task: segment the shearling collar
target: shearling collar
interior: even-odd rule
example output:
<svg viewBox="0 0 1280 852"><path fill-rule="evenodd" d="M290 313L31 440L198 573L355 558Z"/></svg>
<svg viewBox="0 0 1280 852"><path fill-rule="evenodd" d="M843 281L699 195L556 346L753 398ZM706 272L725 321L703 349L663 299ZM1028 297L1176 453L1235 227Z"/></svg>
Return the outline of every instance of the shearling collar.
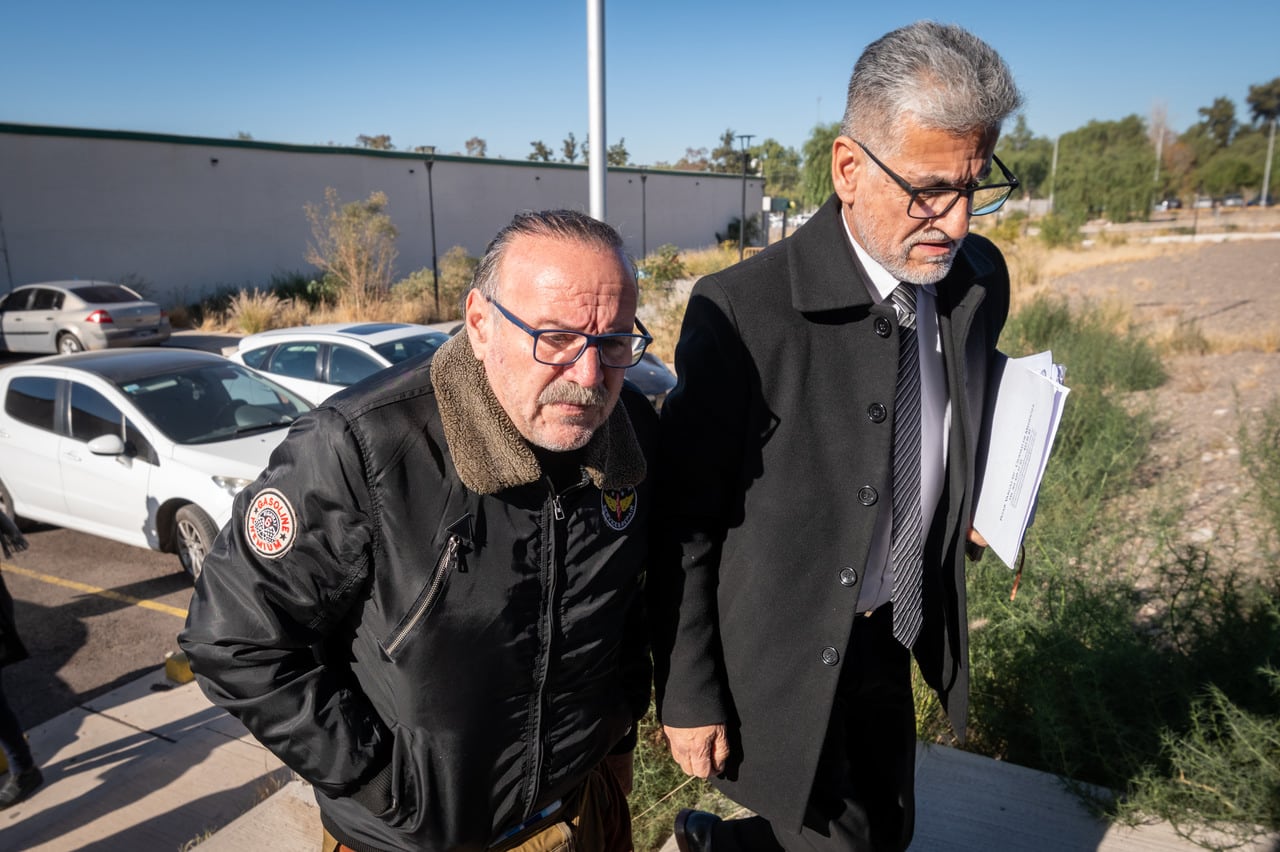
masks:
<svg viewBox="0 0 1280 852"><path fill-rule="evenodd" d="M431 362L430 373L439 406L445 437L460 479L468 489L480 494L489 494L538 481L543 476L538 460L492 392L483 364L475 356L465 329L439 348ZM624 405L619 402L585 447L583 466L595 487L615 489L638 485L646 476L646 463Z"/></svg>

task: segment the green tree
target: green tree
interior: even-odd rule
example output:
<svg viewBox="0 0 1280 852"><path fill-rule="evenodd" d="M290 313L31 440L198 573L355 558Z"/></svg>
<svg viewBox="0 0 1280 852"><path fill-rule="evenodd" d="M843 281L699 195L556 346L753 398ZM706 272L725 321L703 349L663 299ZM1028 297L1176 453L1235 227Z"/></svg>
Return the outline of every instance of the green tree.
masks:
<svg viewBox="0 0 1280 852"><path fill-rule="evenodd" d="M1070 218L1081 219L1103 216L1117 223L1147 216L1155 159L1144 121L1136 114L1117 121L1091 121L1084 127L1060 137L1055 194L1056 211Z"/></svg>
<svg viewBox="0 0 1280 852"><path fill-rule="evenodd" d="M467 155L475 157L485 157L487 152L487 143L482 137L474 136L469 139L464 143Z"/></svg>
<svg viewBox="0 0 1280 852"><path fill-rule="evenodd" d="M392 282L396 253L395 243L398 233L386 211L387 195L376 191L363 201L341 204L336 190L330 187L325 190L324 205L307 204L304 208L312 229L313 242L308 246L305 260L323 271L322 291L333 294L338 304L348 308L356 315L387 296Z"/></svg>
<svg viewBox="0 0 1280 852"><path fill-rule="evenodd" d="M713 172L724 173L741 173L743 166L743 155L736 145L736 133L730 128L725 130L721 136L719 145L710 151L708 169Z"/></svg>
<svg viewBox="0 0 1280 852"><path fill-rule="evenodd" d="M1218 97L1213 102L1211 106L1198 108L1198 113L1202 118L1200 124L1204 127L1206 135L1221 149L1229 145L1237 129L1235 105L1231 100L1225 97Z"/></svg>
<svg viewBox="0 0 1280 852"><path fill-rule="evenodd" d="M793 148L784 146L775 139L769 138L750 149L750 156L758 160L765 179L765 194L772 196L793 198L799 195L801 155Z"/></svg>
<svg viewBox="0 0 1280 852"><path fill-rule="evenodd" d="M814 208L825 202L834 189L831 176L832 148L835 140L840 134L840 122L815 125L802 148L803 164L801 179L801 199L805 208Z"/></svg>
<svg viewBox="0 0 1280 852"><path fill-rule="evenodd" d="M1272 169L1277 120L1280 120L1280 76L1267 83L1251 86L1247 99L1253 121L1261 126L1270 125L1265 160L1263 183L1260 195L1268 199L1272 196L1271 185Z"/></svg>
<svg viewBox="0 0 1280 852"><path fill-rule="evenodd" d="M685 153L671 168L676 170L691 171L707 171L711 168L707 155L709 149L703 148L687 148Z"/></svg>
<svg viewBox="0 0 1280 852"><path fill-rule="evenodd" d="M1200 189L1206 194L1219 197L1227 194L1240 192L1246 187L1258 185L1261 176L1257 167L1248 160L1239 156L1229 149L1214 157L1197 171L1197 177Z"/></svg>
<svg viewBox="0 0 1280 852"><path fill-rule="evenodd" d="M533 148L533 152L528 155L527 159L531 161L551 162L553 157L553 153L549 147L545 145L542 140L537 140L530 143Z"/></svg>
<svg viewBox="0 0 1280 852"><path fill-rule="evenodd" d="M1051 170L1053 145L1051 140L1033 135L1027 126L1025 116L1019 113L1012 129L1001 136L996 148L996 154L1020 181L1022 194L1029 198L1040 197Z"/></svg>
<svg viewBox="0 0 1280 852"><path fill-rule="evenodd" d="M362 134L357 137L357 143L362 147L377 150L394 150L394 145L392 145L390 136L386 134L371 136Z"/></svg>
<svg viewBox="0 0 1280 852"><path fill-rule="evenodd" d="M608 147L607 152L607 165L612 166L627 166L630 160L629 153L625 146L625 137L621 137L618 142Z"/></svg>
<svg viewBox="0 0 1280 852"><path fill-rule="evenodd" d="M571 164L576 161L580 153L577 141L573 132L569 132L562 143L563 161Z"/></svg>

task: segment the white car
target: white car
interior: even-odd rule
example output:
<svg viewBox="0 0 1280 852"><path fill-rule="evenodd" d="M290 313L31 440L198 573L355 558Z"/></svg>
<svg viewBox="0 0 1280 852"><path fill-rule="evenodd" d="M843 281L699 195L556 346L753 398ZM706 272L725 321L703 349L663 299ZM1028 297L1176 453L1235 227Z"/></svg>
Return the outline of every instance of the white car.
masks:
<svg viewBox="0 0 1280 852"><path fill-rule="evenodd" d="M246 336L240 340L236 351L228 356L233 360L268 374L273 379L317 404L331 395L387 367L415 356L432 352L449 339L448 334L428 326L408 323L366 322L362 323L338 323L277 329Z"/></svg>
<svg viewBox="0 0 1280 852"><path fill-rule="evenodd" d="M293 421L311 407L304 399L248 368L211 353L172 347L89 352L40 358L0 369L0 508L11 516L47 523L141 547L177 554L185 570L195 578L220 528L228 522L235 494L258 476Z"/></svg>

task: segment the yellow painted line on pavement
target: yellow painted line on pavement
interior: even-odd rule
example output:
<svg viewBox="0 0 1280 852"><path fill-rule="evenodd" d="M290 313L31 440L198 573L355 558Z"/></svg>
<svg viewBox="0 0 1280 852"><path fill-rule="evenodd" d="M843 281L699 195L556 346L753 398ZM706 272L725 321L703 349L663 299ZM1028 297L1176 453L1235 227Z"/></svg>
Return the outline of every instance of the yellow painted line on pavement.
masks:
<svg viewBox="0 0 1280 852"><path fill-rule="evenodd" d="M188 614L187 610L148 600L135 598L113 591L70 580L65 579L4 562L0 566L3 571L23 576L43 582L110 599L175 616L185 620Z"/></svg>

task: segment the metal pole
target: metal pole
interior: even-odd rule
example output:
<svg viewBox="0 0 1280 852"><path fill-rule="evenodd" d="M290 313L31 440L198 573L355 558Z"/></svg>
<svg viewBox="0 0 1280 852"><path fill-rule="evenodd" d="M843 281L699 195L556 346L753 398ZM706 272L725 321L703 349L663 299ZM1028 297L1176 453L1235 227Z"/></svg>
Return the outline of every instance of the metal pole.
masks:
<svg viewBox="0 0 1280 852"><path fill-rule="evenodd" d="M1056 171L1057 167L1060 137L1055 137L1051 165L1050 183L1049 204L1049 213L1054 213L1054 195L1056 191Z"/></svg>
<svg viewBox="0 0 1280 852"><path fill-rule="evenodd" d="M743 167L742 177L741 208L739 231L739 262L744 258L746 223L746 184L748 165L748 149L749 141L754 135L741 134L736 137L742 141Z"/></svg>
<svg viewBox="0 0 1280 852"><path fill-rule="evenodd" d="M600 221L606 221L605 179L608 147L605 132L604 89L604 0L587 0L588 72L589 130L590 159L588 168L590 215Z"/></svg>
<svg viewBox="0 0 1280 852"><path fill-rule="evenodd" d="M435 311L435 316L440 319L439 288L439 278L434 211L432 173L434 162L434 154L435 146L428 146L426 164L428 180L429 214L434 295Z"/></svg>
<svg viewBox="0 0 1280 852"><path fill-rule="evenodd" d="M642 194L642 246L641 259L647 258L647 207L646 188L647 180L646 167L640 166L640 175Z"/></svg>
<svg viewBox="0 0 1280 852"><path fill-rule="evenodd" d="M1262 194L1260 202L1260 208L1265 209L1270 206L1270 182L1275 141L1276 127L1277 119L1273 117L1271 123L1271 127L1265 165Z"/></svg>

